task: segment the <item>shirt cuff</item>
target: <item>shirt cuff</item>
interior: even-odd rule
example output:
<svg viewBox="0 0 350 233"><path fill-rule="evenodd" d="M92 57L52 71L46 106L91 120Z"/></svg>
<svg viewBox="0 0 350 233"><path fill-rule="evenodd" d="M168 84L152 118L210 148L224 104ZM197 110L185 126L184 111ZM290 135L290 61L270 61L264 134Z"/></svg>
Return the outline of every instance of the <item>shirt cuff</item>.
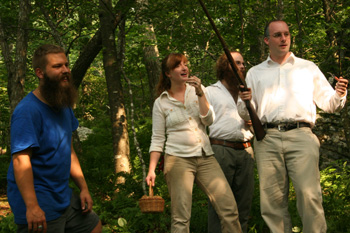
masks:
<svg viewBox="0 0 350 233"><path fill-rule="evenodd" d="M335 99L342 101L342 100L346 100L347 94L347 89L346 92L344 96L342 98L335 90Z"/></svg>
<svg viewBox="0 0 350 233"><path fill-rule="evenodd" d="M162 154L163 150L163 146L161 146L151 145L149 149L149 153L153 151L161 152Z"/></svg>
<svg viewBox="0 0 350 233"><path fill-rule="evenodd" d="M237 103L237 107L238 113L243 120L248 121L250 120L250 116L248 110L247 110L245 102L239 98Z"/></svg>
<svg viewBox="0 0 350 233"><path fill-rule="evenodd" d="M209 109L206 115L204 116L203 117L200 113L199 116L200 118L203 123L203 124L207 126L212 124L214 120L215 115L212 105L209 105Z"/></svg>

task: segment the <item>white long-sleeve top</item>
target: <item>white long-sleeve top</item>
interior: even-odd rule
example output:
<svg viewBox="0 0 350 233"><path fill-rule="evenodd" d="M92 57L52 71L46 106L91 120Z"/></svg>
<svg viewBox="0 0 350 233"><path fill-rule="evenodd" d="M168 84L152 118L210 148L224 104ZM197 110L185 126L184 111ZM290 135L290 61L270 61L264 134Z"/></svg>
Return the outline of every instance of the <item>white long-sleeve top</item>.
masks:
<svg viewBox="0 0 350 233"><path fill-rule="evenodd" d="M215 113L215 119L212 125L209 126L209 136L212 138L231 141L243 142L251 140L253 136L251 132L243 119L239 116L236 103L230 93L222 83L219 81L206 88L208 100L210 104L213 108Z"/></svg>
<svg viewBox="0 0 350 233"><path fill-rule="evenodd" d="M154 102L152 118L152 139L149 151L154 151L163 152L163 148L165 143L165 153L175 156L184 157L191 157L202 156L202 149L207 156L214 154L211 147L208 137L205 130L205 127L211 125L215 116L212 108L210 105L208 113L204 116L200 115L199 108L198 98L195 93L195 89L187 84L186 85L185 98L183 103L170 96L170 94L165 90ZM206 91L203 85L202 88L206 96Z"/></svg>
<svg viewBox="0 0 350 233"><path fill-rule="evenodd" d="M292 53L288 58L285 63L281 64L274 62L270 57L265 61L249 70L246 79L247 86L252 89L252 98L251 102L255 109L262 123L271 123L301 121L307 122L314 126L316 118L316 105L323 110L327 112L335 112L339 111L344 107L346 100L346 96L340 97L332 87L317 66L312 62L294 56ZM250 119L243 101L239 97L238 106L239 113L243 119Z"/></svg>

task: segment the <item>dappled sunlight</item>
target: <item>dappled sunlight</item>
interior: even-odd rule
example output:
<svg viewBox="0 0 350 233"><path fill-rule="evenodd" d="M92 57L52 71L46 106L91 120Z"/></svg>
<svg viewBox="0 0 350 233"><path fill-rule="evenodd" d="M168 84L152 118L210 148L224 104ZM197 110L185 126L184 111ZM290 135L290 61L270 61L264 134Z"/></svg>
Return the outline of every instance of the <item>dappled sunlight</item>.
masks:
<svg viewBox="0 0 350 233"><path fill-rule="evenodd" d="M222 194L222 195L226 194L227 189L228 190L231 190L229 185L228 185L226 180L221 177L215 177L217 178L213 178L210 182L208 186L210 188L212 188L216 190L220 190Z"/></svg>

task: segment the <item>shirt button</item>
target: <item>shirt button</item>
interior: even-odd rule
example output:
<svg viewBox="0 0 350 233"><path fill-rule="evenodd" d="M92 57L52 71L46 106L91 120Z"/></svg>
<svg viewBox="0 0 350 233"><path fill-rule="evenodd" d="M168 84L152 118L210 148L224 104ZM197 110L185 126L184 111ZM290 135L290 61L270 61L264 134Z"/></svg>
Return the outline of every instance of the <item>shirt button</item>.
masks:
<svg viewBox="0 0 350 233"><path fill-rule="evenodd" d="M189 116L189 120L192 120L191 116L190 118Z"/></svg>
<svg viewBox="0 0 350 233"><path fill-rule="evenodd" d="M185 105L184 108L185 109L186 109Z"/></svg>

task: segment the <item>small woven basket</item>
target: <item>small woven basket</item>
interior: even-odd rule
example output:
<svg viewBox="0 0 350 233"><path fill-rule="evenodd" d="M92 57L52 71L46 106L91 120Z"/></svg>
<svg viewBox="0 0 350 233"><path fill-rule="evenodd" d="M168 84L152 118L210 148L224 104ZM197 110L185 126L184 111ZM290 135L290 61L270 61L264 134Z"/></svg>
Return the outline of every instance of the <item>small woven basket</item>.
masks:
<svg viewBox="0 0 350 233"><path fill-rule="evenodd" d="M163 198L159 196L153 196L153 189L151 183L149 186L149 196L144 195L139 201L139 205L142 213L159 213L164 211L164 204L165 202Z"/></svg>

